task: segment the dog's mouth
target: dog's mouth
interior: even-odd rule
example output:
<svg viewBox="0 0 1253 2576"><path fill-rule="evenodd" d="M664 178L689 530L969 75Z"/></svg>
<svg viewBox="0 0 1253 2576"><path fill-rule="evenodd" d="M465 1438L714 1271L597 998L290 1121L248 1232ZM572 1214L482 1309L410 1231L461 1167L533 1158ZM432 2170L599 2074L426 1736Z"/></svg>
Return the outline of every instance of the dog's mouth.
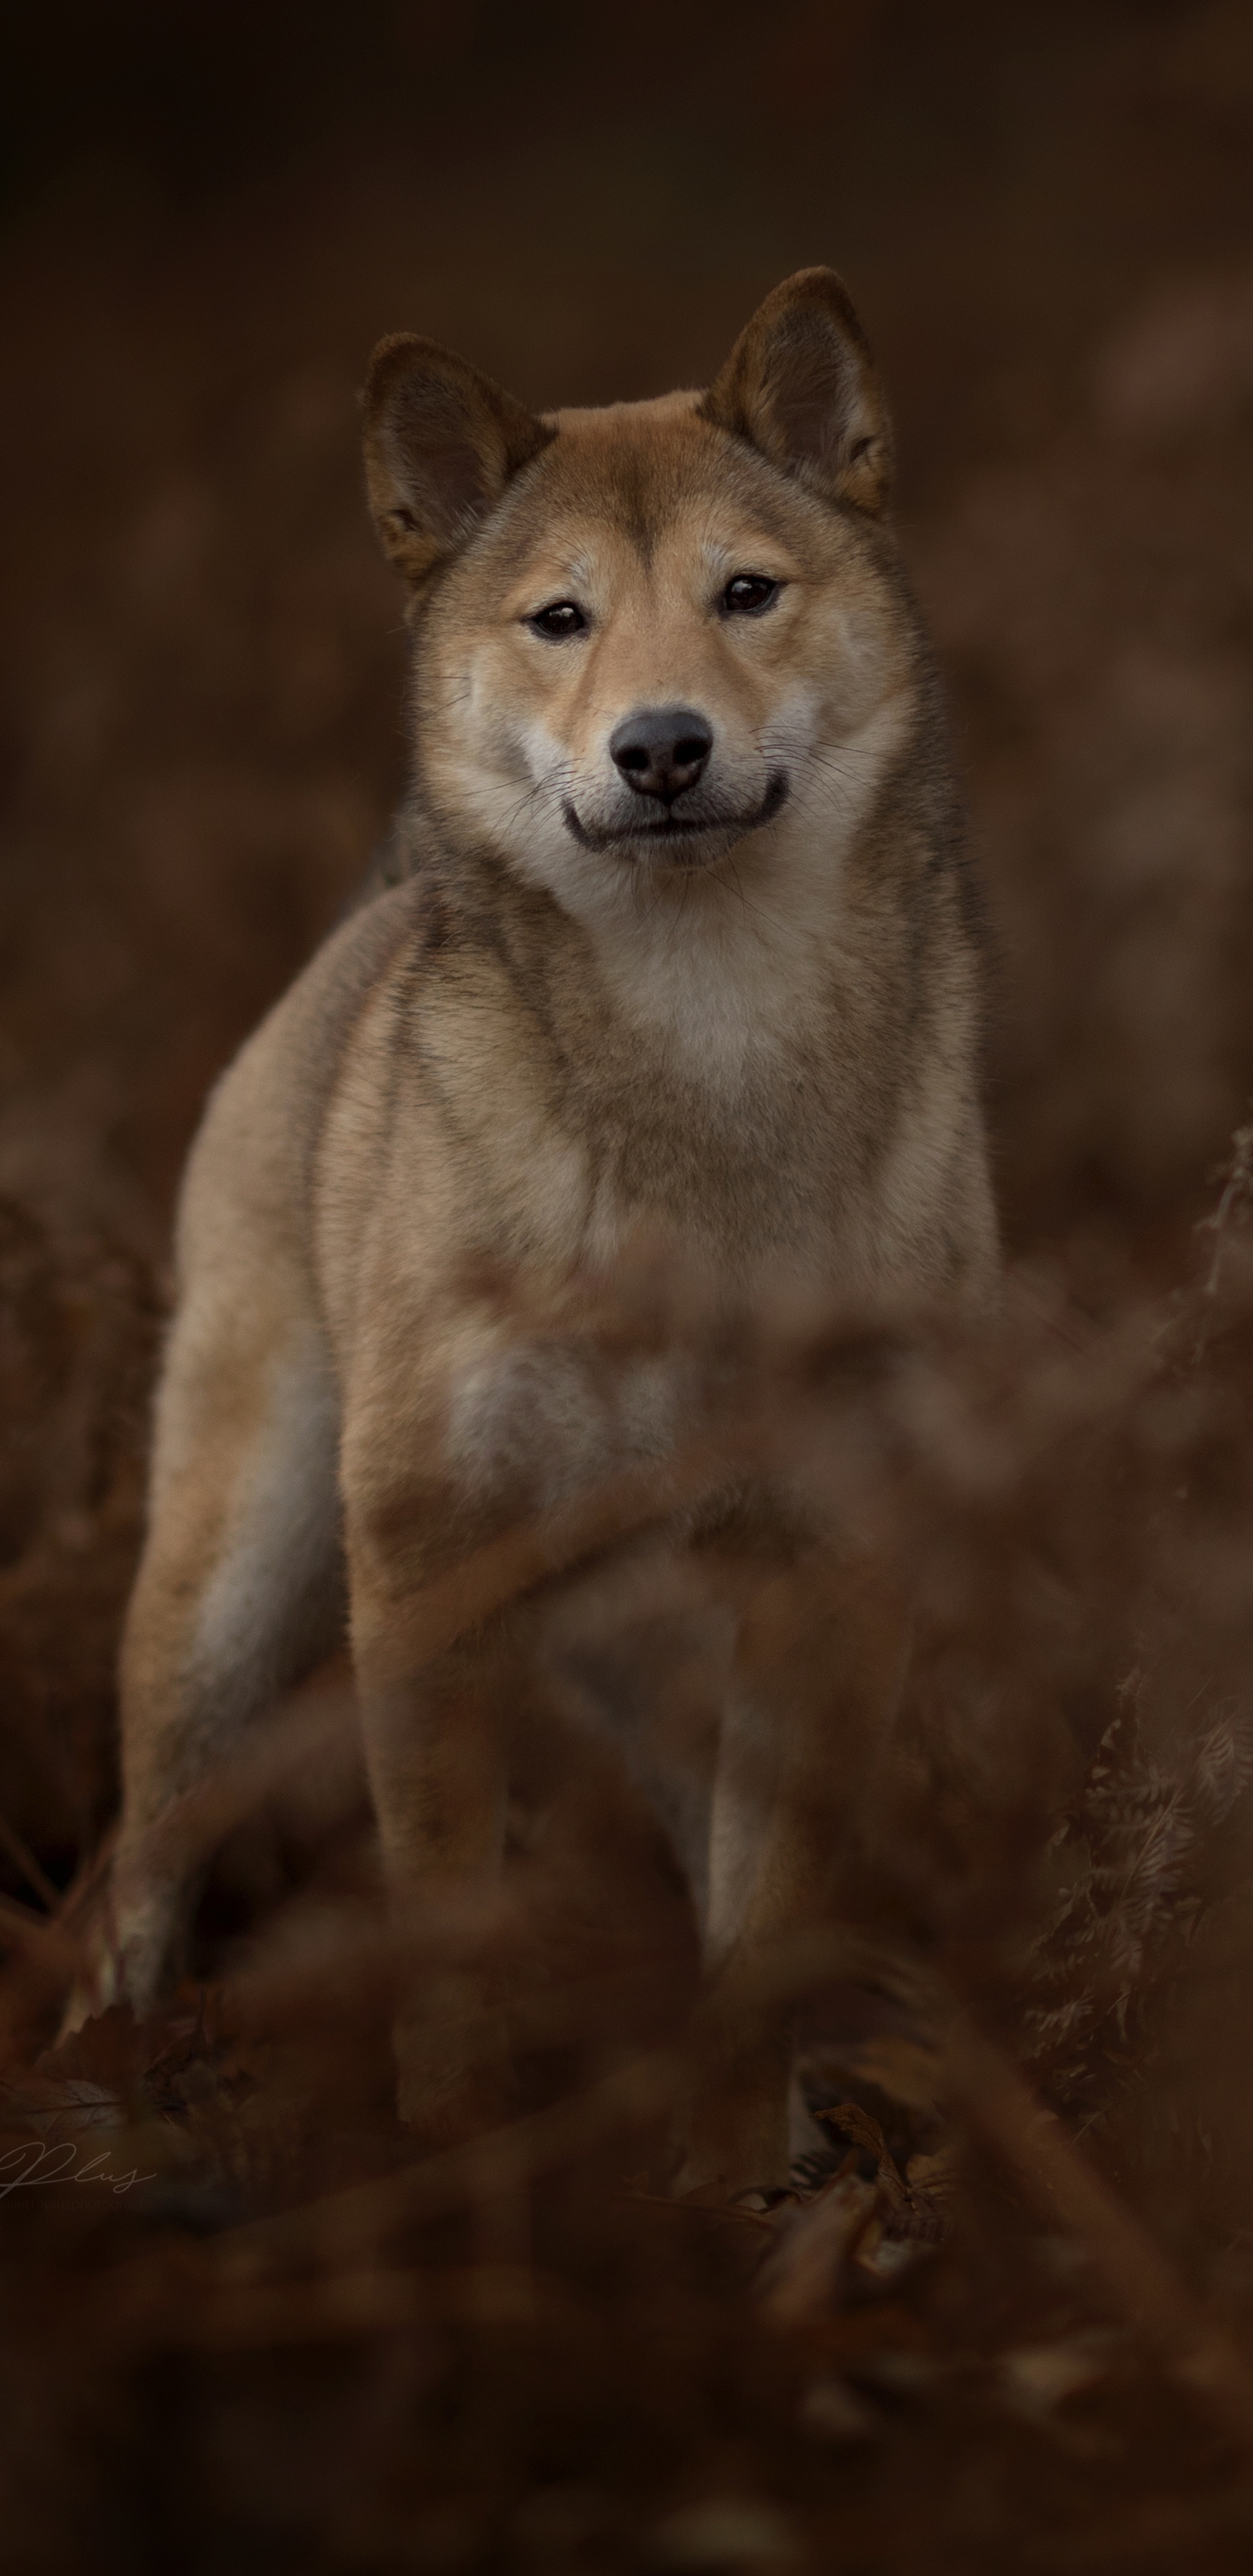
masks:
<svg viewBox="0 0 1253 2576"><path fill-rule="evenodd" d="M787 774L780 769L772 775L760 805L748 811L727 811L712 807L683 816L670 811L657 820L642 819L608 826L595 826L583 823L571 801L563 803L563 820L577 844L588 852L636 854L643 844L649 856L679 856L702 839L727 844L765 826L778 814L790 793Z"/></svg>

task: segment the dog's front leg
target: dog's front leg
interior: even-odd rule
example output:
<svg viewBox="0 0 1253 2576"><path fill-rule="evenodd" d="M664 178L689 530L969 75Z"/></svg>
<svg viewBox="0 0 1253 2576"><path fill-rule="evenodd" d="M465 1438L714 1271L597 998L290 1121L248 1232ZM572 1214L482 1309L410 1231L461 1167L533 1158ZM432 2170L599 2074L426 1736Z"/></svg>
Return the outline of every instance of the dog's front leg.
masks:
<svg viewBox="0 0 1253 2576"><path fill-rule="evenodd" d="M506 1319L465 1306L440 1331L419 1311L405 1324L381 1298L390 1333L361 1351L350 1374L341 1465L350 1586L352 1639L366 1755L392 1912L403 1951L404 1995L395 2025L401 2114L433 2141L467 2135L503 2116L511 2090L500 1968L489 1958L500 1893L510 1740L524 1724L535 1674L534 1611L525 1600L483 1616L461 1592L476 1552L594 1479L613 1456L613 1421L597 1406L594 1374L558 1341L530 1347ZM396 1369L397 1348L416 1354L408 1379Z"/></svg>
<svg viewBox="0 0 1253 2576"><path fill-rule="evenodd" d="M456 2140L500 2119L509 2105L509 2068L503 2021L486 1952L499 1889L507 1789L505 1736L510 1690L517 1688L517 1619L488 1620L448 1645L430 1629L431 1590L449 1563L449 1531L457 1530L466 1555L490 1530L467 1524L455 1495L435 1485L389 1482L379 1472L380 1443L347 1442L344 1474L353 1654L365 1751L389 1903L399 1943L400 1996L394 2025L400 2114L433 2143Z"/></svg>
<svg viewBox="0 0 1253 2576"><path fill-rule="evenodd" d="M732 1696L725 1718L713 1799L706 1943L707 1983L692 2033L692 2080L680 2123L677 2189L732 2195L745 2188L785 2185L789 2168L788 2105L795 2001L813 1971L807 1955L837 1920L840 1860L900 1690L909 1619L902 1592L884 1570L823 1548L765 1586L742 1623Z"/></svg>

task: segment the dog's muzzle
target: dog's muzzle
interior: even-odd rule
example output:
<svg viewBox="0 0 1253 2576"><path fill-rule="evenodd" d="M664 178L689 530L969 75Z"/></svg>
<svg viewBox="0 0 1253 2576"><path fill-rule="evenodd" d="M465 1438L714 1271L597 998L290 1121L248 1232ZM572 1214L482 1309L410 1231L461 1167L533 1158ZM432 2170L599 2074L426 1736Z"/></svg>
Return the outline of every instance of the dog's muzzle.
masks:
<svg viewBox="0 0 1253 2576"><path fill-rule="evenodd" d="M685 846L693 853L700 840L738 840L775 819L790 794L787 773L780 769L772 775L761 803L751 810L721 808L708 800L699 801L690 812L676 810L680 801L651 817L637 805L635 811L623 811L612 821L594 823L581 819L572 801L563 802L562 817L577 845L590 852L636 854L642 849L659 857L681 855Z"/></svg>

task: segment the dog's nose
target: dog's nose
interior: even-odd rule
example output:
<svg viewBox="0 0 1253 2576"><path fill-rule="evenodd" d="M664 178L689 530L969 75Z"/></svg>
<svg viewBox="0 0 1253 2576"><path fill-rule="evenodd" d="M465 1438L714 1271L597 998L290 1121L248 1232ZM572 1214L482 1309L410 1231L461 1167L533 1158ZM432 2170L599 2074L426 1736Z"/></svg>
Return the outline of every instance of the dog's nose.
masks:
<svg viewBox="0 0 1253 2576"><path fill-rule="evenodd" d="M638 793L655 797L668 804L697 782L706 767L713 744L712 729L704 718L686 706L640 709L617 725L609 742L610 755L629 786Z"/></svg>

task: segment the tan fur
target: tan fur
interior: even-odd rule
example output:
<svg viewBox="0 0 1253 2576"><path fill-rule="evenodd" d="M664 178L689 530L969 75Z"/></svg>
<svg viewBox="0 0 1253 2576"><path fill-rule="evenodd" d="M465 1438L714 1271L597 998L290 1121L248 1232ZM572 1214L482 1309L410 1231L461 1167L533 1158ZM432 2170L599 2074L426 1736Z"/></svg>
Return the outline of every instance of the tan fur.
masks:
<svg viewBox="0 0 1253 2576"><path fill-rule="evenodd" d="M642 1229L714 1273L728 1302L747 1304L786 1273L844 1301L984 1297L995 1271L994 1231L977 1088L978 968L942 714L926 648L886 518L891 432L867 348L838 279L810 270L768 298L711 392L535 419L456 358L402 335L377 352L365 400L367 480L382 539L411 585L414 873L349 919L244 1050L215 1093L189 1168L179 1229L180 1300L159 1404L150 1537L123 1650L125 1808L114 1885L114 1948L99 1985L147 2005L163 1974L187 1892L152 1862L151 1825L334 1629L341 1562L380 1837L397 1907L490 1883L500 1861L506 1770L503 1729L522 1657L549 1656L532 1610L428 1660L419 1597L433 1575L511 1521L682 1439L689 1398L682 1364L654 1356L607 1366L576 1327L521 1336L499 1284L603 1271ZM818 1754L787 1738L786 1690L769 1676L769 1619L746 1632L729 1690L704 1896L715 1971L687 2127L687 2182L779 2180L786 2070L777 2033L752 2002L754 1947L820 1901L828 1807ZM508 2071L487 1989L461 1992L442 2020L416 1996L398 2031L403 2109L429 2136L454 2134L499 2108ZM828 1657L846 1695L850 1749L871 1735L900 1653L899 1631L826 1579ZM607 749L622 720L658 706L694 711L713 734L707 770L668 804L634 789ZM777 1755L765 1817L745 1787L744 1744L765 1741ZM741 574L782 585L760 614L731 613L726 585ZM550 641L527 621L567 600L583 628Z"/></svg>

